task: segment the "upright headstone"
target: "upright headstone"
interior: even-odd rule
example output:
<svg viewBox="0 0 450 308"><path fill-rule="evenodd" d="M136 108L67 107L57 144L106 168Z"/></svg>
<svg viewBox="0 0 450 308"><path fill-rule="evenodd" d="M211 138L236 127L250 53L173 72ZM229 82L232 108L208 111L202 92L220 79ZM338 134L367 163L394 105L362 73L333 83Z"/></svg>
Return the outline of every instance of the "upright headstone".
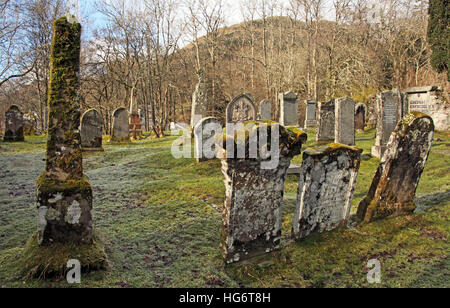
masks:
<svg viewBox="0 0 450 308"><path fill-rule="evenodd" d="M142 135L142 128L141 121L140 117L138 113L131 113L129 117L129 133L132 138L136 140L137 139L139 139Z"/></svg>
<svg viewBox="0 0 450 308"><path fill-rule="evenodd" d="M213 117L207 117L198 122L193 131L194 133L195 155L197 162L207 161L216 158L215 137L217 135L221 135L223 130L220 122L217 118Z"/></svg>
<svg viewBox="0 0 450 308"><path fill-rule="evenodd" d="M335 101L334 99L327 102L320 102L318 109L318 126L316 136L316 142L330 142L334 141L335 137Z"/></svg>
<svg viewBox="0 0 450 308"><path fill-rule="evenodd" d="M227 123L242 123L248 121L255 121L257 118L257 114L253 99L249 94L241 94L233 99L228 105L226 109L226 115Z"/></svg>
<svg viewBox="0 0 450 308"><path fill-rule="evenodd" d="M130 140L129 127L129 114L126 108L122 107L118 107L113 113L113 123L111 141L114 142L129 142Z"/></svg>
<svg viewBox="0 0 450 308"><path fill-rule="evenodd" d="M306 141L307 135L298 129L294 128L287 129L277 123L266 125L267 135L271 132L273 127L279 134L272 133L271 138L278 135L280 148L273 143L269 146L274 153L271 158L279 154L279 163L275 164L269 168L263 166L263 162L267 160L265 155L258 152L257 158L249 158L250 141L261 127L261 122L257 122L255 129L244 135L246 139L242 143L245 147L245 158L237 158L234 152L228 153L224 146L230 140L236 146L237 140L232 136L219 136L220 142L217 146L222 165L222 171L225 177L226 199L222 217L221 250L227 263L237 262L254 256L272 251L279 248L281 239L282 208L285 175L292 157L300 153L302 144Z"/></svg>
<svg viewBox="0 0 450 308"><path fill-rule="evenodd" d="M262 100L259 105L259 120L266 121L271 121L272 119L272 105L270 101L266 99L264 100Z"/></svg>
<svg viewBox="0 0 450 308"><path fill-rule="evenodd" d="M364 131L366 119L366 105L362 103L360 103L355 106L355 130L358 131Z"/></svg>
<svg viewBox="0 0 450 308"><path fill-rule="evenodd" d="M335 100L335 143L343 144L351 146L355 145L355 107L355 102L350 98L347 97L343 98L339 98Z"/></svg>
<svg viewBox="0 0 450 308"><path fill-rule="evenodd" d="M279 121L281 125L286 126L298 126L298 95L292 92L288 92L286 93L280 93L279 95L280 117Z"/></svg>
<svg viewBox="0 0 450 308"><path fill-rule="evenodd" d="M414 197L418 184L426 163L432 145L434 133L434 125L433 120L429 116L419 112L412 112L400 121L390 139L366 198L359 205L357 214L360 219L367 222L387 217L412 213L415 209Z"/></svg>
<svg viewBox="0 0 450 308"><path fill-rule="evenodd" d="M23 128L24 124L23 115L18 106L12 104L5 114L5 129L4 142L15 142L24 141L24 133Z"/></svg>
<svg viewBox="0 0 450 308"><path fill-rule="evenodd" d="M102 118L99 112L95 109L89 109L82 115L81 120L81 142L83 151L103 151L102 144L102 126L103 128Z"/></svg>
<svg viewBox="0 0 450 308"><path fill-rule="evenodd" d="M400 119L398 117L399 115L398 110L401 103L401 97L397 91L385 91L378 95L377 98L376 111L377 109L377 125L376 140L375 145L372 149L372 155L376 157L381 158L384 153L387 144L391 135Z"/></svg>
<svg viewBox="0 0 450 308"><path fill-rule="evenodd" d="M49 245L56 242L63 243L71 242L78 243L91 243L93 235L92 218L91 214L92 206L92 191L89 181L83 174L81 140L79 129L80 123L80 101L79 96L80 84L79 75L81 26L78 22L68 24L65 16L55 21L53 27L53 35L50 58L50 77L48 102L49 106L49 121L45 171L37 180L38 228L38 245Z"/></svg>
<svg viewBox="0 0 450 308"><path fill-rule="evenodd" d="M311 128L315 128L317 124L316 115L316 109L317 103L316 101L308 100L306 102L306 117L304 127L308 129Z"/></svg>
<svg viewBox="0 0 450 308"><path fill-rule="evenodd" d="M360 164L362 150L357 148L336 144L331 144L314 149L306 150L303 154L302 170L300 176L296 208L294 215L292 236L298 239L306 237L312 233L320 233L333 230L343 224L349 218L353 195Z"/></svg>
<svg viewBox="0 0 450 308"><path fill-rule="evenodd" d="M207 115L208 101L208 88L207 84L203 81L203 77L202 72L198 72L199 81L192 96L191 119L191 127L194 128L199 121Z"/></svg>

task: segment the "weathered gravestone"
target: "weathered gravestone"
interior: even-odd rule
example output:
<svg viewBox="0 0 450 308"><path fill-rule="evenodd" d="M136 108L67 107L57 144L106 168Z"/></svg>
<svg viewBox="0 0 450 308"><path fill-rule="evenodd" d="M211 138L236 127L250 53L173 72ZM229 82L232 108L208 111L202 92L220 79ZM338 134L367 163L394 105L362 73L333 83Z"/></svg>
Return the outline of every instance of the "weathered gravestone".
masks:
<svg viewBox="0 0 450 308"><path fill-rule="evenodd" d="M257 119L257 115L256 108L254 104L253 99L249 94L241 94L233 99L228 105L226 109L226 115L227 123L242 123L248 121L254 121Z"/></svg>
<svg viewBox="0 0 450 308"><path fill-rule="evenodd" d="M334 99L327 102L320 102L318 109L318 126L316 136L316 142L325 142L334 141L335 137L335 101Z"/></svg>
<svg viewBox="0 0 450 308"><path fill-rule="evenodd" d="M332 230L344 224L349 217L353 195L360 163L362 150L357 148L347 146L338 144L331 144L314 149L306 150L303 154L302 170L300 176L297 199L296 209L294 213L294 221L292 234L294 238L300 239L306 237L312 233L320 233Z"/></svg>
<svg viewBox="0 0 450 308"><path fill-rule="evenodd" d="M114 142L129 142L130 140L129 127L129 114L126 108L122 107L120 107L113 112L113 123L111 141Z"/></svg>
<svg viewBox="0 0 450 308"><path fill-rule="evenodd" d="M335 143L348 145L351 146L355 145L355 107L355 102L350 98L347 97L343 98L339 98L335 100Z"/></svg>
<svg viewBox="0 0 450 308"><path fill-rule="evenodd" d="M272 119L272 105L270 101L265 99L266 100L262 100L259 105L259 120L264 121L271 121Z"/></svg>
<svg viewBox="0 0 450 308"><path fill-rule="evenodd" d="M372 147L372 155L376 157L381 158L385 150L390 137L396 126L399 120L399 115L398 110L401 103L401 98L399 92L394 90L395 91L387 91L383 92L377 96L376 106L377 116L376 143L374 147Z"/></svg>
<svg viewBox="0 0 450 308"><path fill-rule="evenodd" d="M367 196L359 205L357 215L360 219L366 222L370 222L374 220L391 216L395 216L412 213L415 209L414 198L417 187L431 149L434 133L434 124L432 119L427 115L417 112L413 112L402 119L391 136L387 147L372 183Z"/></svg>
<svg viewBox="0 0 450 308"><path fill-rule="evenodd" d="M208 101L208 88L207 84L203 81L203 77L201 72L197 75L199 75L199 81L196 87L192 97L191 118L191 127L194 128L199 121L207 115Z"/></svg>
<svg viewBox="0 0 450 308"><path fill-rule="evenodd" d="M141 138L142 134L142 129L141 120L139 115L137 112L135 113L130 114L129 119L129 133L134 140Z"/></svg>
<svg viewBox="0 0 450 308"><path fill-rule="evenodd" d="M358 131L364 131L366 119L366 106L364 103L360 103L355 106L355 130Z"/></svg>
<svg viewBox="0 0 450 308"><path fill-rule="evenodd" d="M306 102L306 115L304 127L308 129L311 128L315 128L317 124L316 115L316 109L317 103L316 101L308 100Z"/></svg>
<svg viewBox="0 0 450 308"><path fill-rule="evenodd" d="M280 117L279 121L281 125L286 126L298 126L298 95L292 92L288 92L286 93L280 93L279 95Z"/></svg>
<svg viewBox="0 0 450 308"><path fill-rule="evenodd" d="M80 123L80 111L79 94L80 84L79 75L81 27L79 23L68 24L66 16L55 21L53 28L53 37L50 58L51 65L48 103L49 107L49 121L45 171L37 180L38 226L38 245L49 245L53 243L65 243L69 242L80 243L91 243L93 236L92 218L91 214L93 197L91 186L87 178L83 175L81 140L79 129Z"/></svg>
<svg viewBox="0 0 450 308"><path fill-rule="evenodd" d="M223 130L220 122L217 118L211 117L207 117L198 122L194 129L195 159L196 157L197 162L207 161L216 157L215 138L213 138L217 135L221 135Z"/></svg>
<svg viewBox="0 0 450 308"><path fill-rule="evenodd" d="M102 144L102 126L103 128L102 118L99 112L95 109L89 109L82 115L81 120L81 143L83 151L103 151Z"/></svg>
<svg viewBox="0 0 450 308"><path fill-rule="evenodd" d="M5 112L5 129L4 142L13 142L24 141L24 133L23 128L24 124L23 115L19 108L15 105L13 105Z"/></svg>
<svg viewBox="0 0 450 308"><path fill-rule="evenodd" d="M225 177L226 197L224 211L222 217L221 248L224 257L227 263L237 262L279 248L281 238L282 206L285 176L292 157L300 153L302 144L306 141L308 135L295 128L286 128L276 123L268 125L258 122L248 134L244 133L245 139L241 142L230 136L219 136L218 151L222 164L222 171ZM264 134L271 134L270 143L265 143L259 148L257 158L251 158L250 142L262 126L262 131L267 130ZM264 150L271 147L272 159L278 156L280 162L270 167L262 165L268 160ZM243 145L245 149L245 158L238 158L236 151L238 143ZM234 150L230 153L223 147L230 142L234 145ZM279 137L279 147L273 139L274 136ZM271 131L273 126L276 131Z"/></svg>

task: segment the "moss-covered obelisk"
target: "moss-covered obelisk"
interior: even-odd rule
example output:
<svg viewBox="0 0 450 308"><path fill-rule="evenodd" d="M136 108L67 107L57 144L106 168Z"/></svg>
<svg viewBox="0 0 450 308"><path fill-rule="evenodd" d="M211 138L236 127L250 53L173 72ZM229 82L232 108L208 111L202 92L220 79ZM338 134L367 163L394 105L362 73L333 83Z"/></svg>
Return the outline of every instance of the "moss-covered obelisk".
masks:
<svg viewBox="0 0 450 308"><path fill-rule="evenodd" d="M38 245L46 245L54 243L81 243L88 244L92 242L93 234L91 210L92 206L92 190L90 184L83 173L81 139L79 130L80 122L80 108L79 99L80 81L79 77L81 26L78 22L69 23L65 16L54 21L50 61L50 78L48 104L49 111L48 128L48 135L45 172L38 178L37 185L38 219Z"/></svg>

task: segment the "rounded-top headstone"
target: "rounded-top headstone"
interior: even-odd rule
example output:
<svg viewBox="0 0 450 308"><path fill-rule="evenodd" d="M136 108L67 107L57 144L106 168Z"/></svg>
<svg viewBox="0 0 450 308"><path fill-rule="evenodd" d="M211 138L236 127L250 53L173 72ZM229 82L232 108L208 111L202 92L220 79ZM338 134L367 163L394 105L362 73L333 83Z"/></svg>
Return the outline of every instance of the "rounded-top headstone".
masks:
<svg viewBox="0 0 450 308"><path fill-rule="evenodd" d="M256 109L253 98L248 94L241 94L233 99L228 105L226 111L226 115L227 123L238 123L247 121L256 120Z"/></svg>
<svg viewBox="0 0 450 308"><path fill-rule="evenodd" d="M84 151L97 150L102 150L102 118L99 112L95 109L89 109L82 115L81 122L81 137L82 147Z"/></svg>
<svg viewBox="0 0 450 308"><path fill-rule="evenodd" d="M11 142L24 141L24 135L23 128L24 124L23 115L18 106L12 104L5 114L5 131L4 142Z"/></svg>
<svg viewBox="0 0 450 308"><path fill-rule="evenodd" d="M129 131L129 115L127 109L123 107L118 107L113 113L113 124L111 141L116 142L127 142L130 140Z"/></svg>

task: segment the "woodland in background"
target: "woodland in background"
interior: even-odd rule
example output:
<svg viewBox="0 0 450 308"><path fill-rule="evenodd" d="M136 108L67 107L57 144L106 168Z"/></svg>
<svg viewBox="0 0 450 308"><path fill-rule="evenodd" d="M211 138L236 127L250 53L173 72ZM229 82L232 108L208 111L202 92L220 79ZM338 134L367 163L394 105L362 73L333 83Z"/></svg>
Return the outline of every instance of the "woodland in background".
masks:
<svg viewBox="0 0 450 308"><path fill-rule="evenodd" d="M103 115L105 132L109 133L112 111L121 106L134 110L140 109L147 131L153 131L157 137L164 136L163 131L171 121L190 122L190 111L192 94L201 74L209 87L209 114L223 119L226 105L233 97L241 93L251 93L257 103L266 97L273 101L275 119L279 115L275 98L278 92L297 91L301 100L310 99L321 101L340 96L350 96L357 101L368 102L369 96L386 89L431 85L441 86L447 100L449 90L448 67L442 64L436 72L431 65L444 56L431 53L430 42L435 46L440 43L448 58L448 4L448 0L432 0L435 10L444 10L444 19L438 22L438 30L430 33L444 33L443 40L436 36L428 40L429 1L419 0L288 0L242 0L240 14L245 22L227 27L230 12L225 0L97 0L95 10L105 21L91 33L83 33L81 109L95 108ZM51 41L53 19L66 14L66 2L62 0L0 0L0 115L12 104L18 105L24 113L33 112L37 115L42 131L45 127L49 64L48 58ZM0 125L2 129L4 118L0 116Z"/></svg>

